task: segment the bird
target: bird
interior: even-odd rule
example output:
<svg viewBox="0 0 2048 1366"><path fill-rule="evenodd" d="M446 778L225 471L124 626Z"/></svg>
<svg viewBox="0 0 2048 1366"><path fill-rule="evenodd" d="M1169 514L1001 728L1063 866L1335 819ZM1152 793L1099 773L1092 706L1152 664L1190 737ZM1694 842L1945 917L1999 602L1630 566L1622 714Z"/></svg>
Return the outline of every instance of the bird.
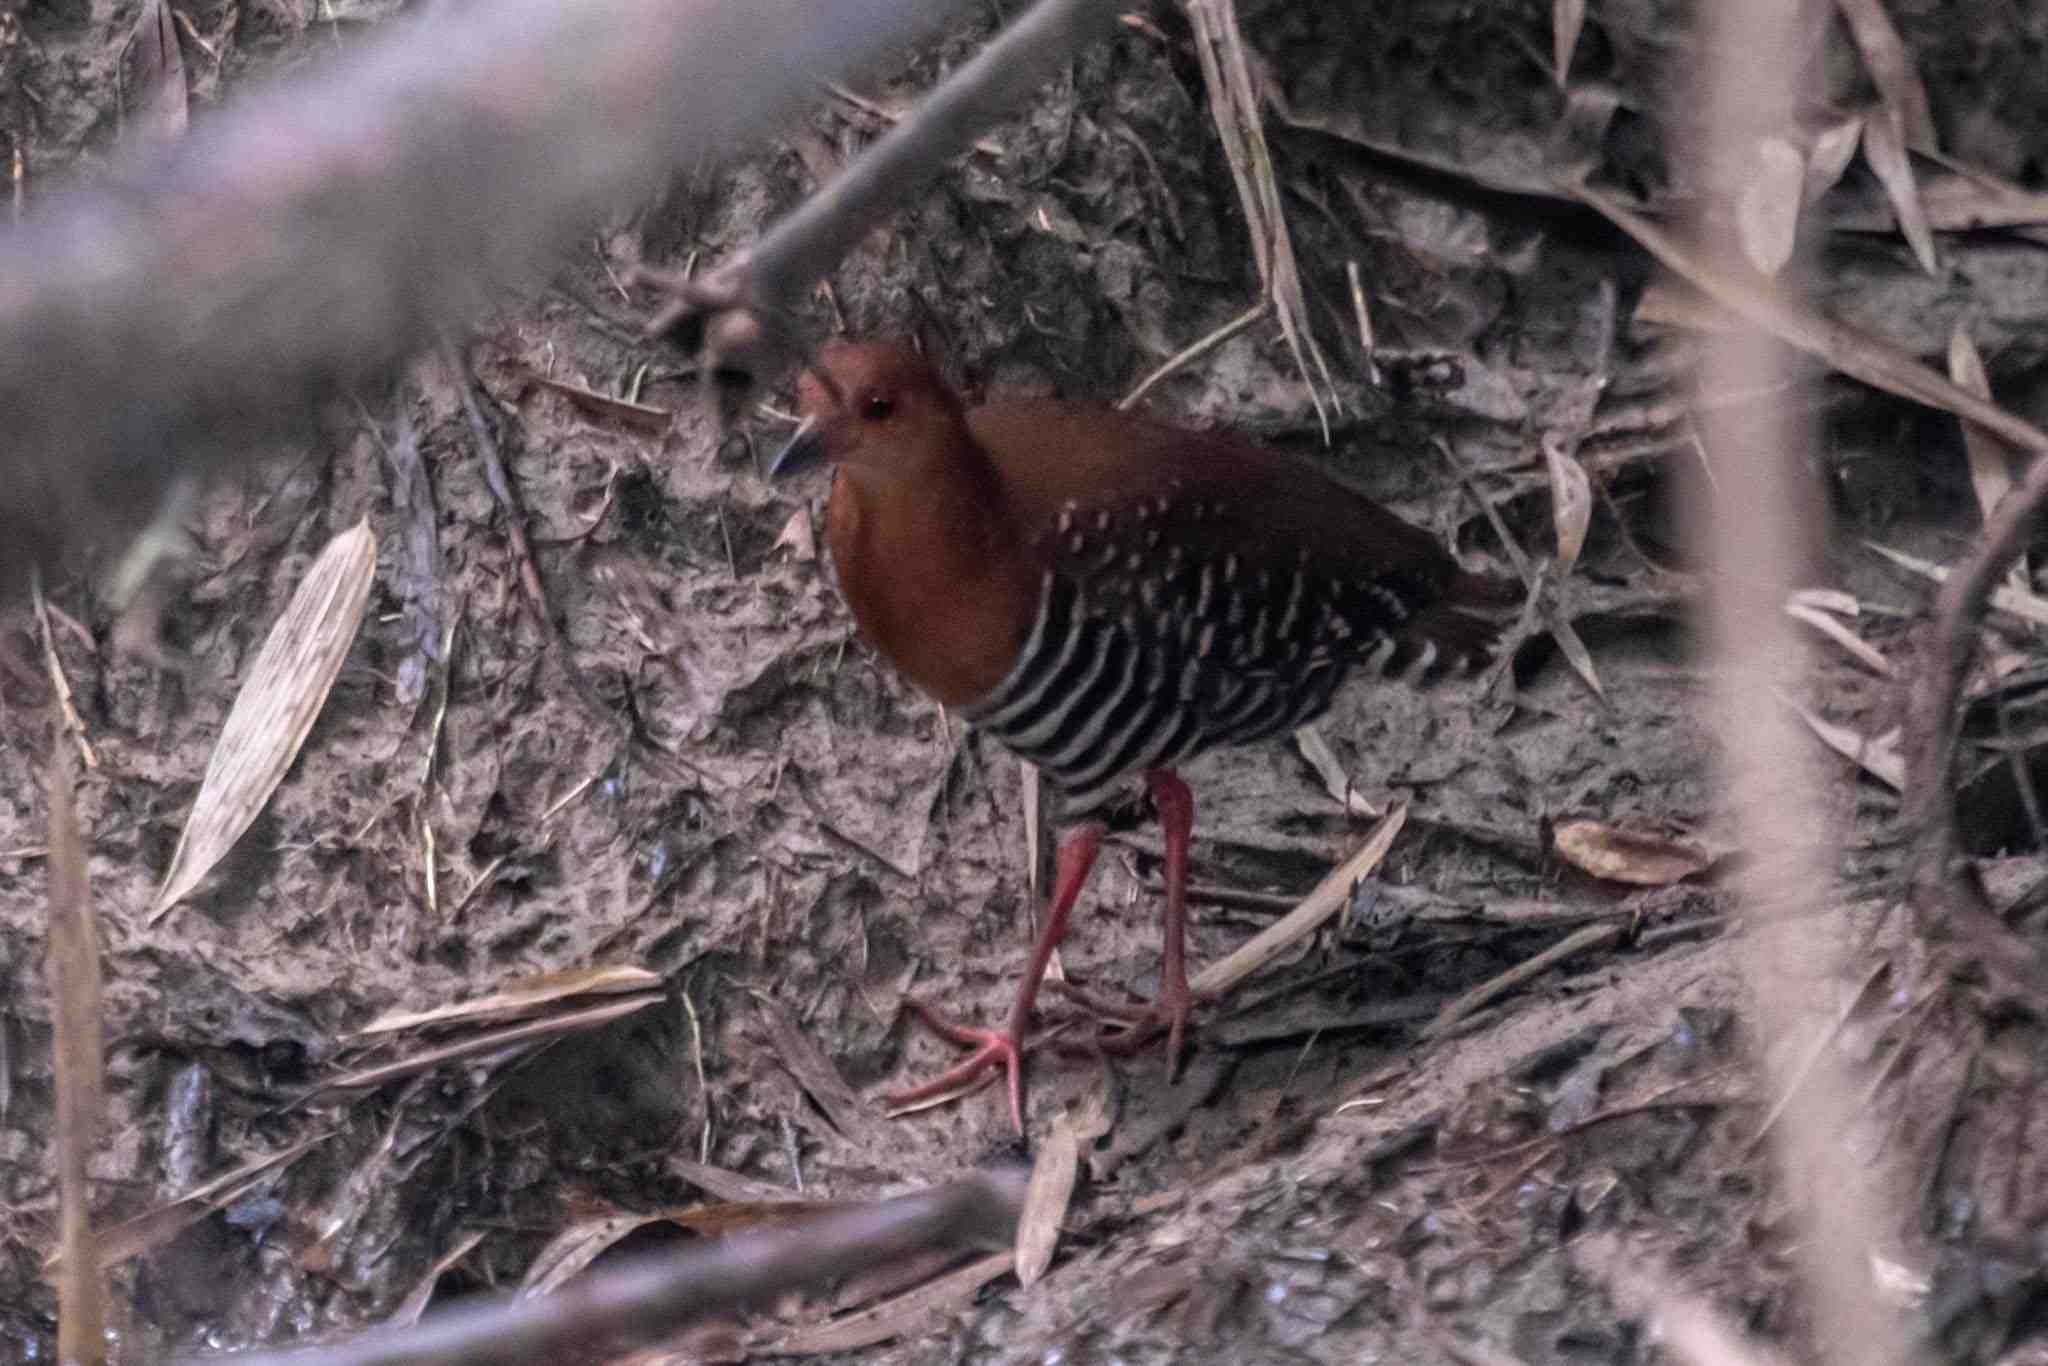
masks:
<svg viewBox="0 0 2048 1366"><path fill-rule="evenodd" d="M959 1025L914 998L905 1003L919 1021L970 1054L928 1083L886 1098L895 1108L923 1103L1003 1066L1013 1126L1024 1133L1022 1051L1041 984L1103 843L1103 810L1141 779L1161 823L1165 845L1162 988L1117 1039L1167 1027L1169 1067L1179 1057L1193 1001L1185 967L1185 897L1194 800L1175 768L1201 752L1289 733L1323 713L1354 668L1424 681L1493 657L1505 613L1520 600L1513 582L1464 569L1431 535L1302 459L1227 429L1194 430L1107 406L1045 398L967 405L923 355L899 341L835 341L823 345L797 377L800 427L768 467L777 480L826 464L833 470L825 533L840 591L865 639L910 683L1038 769L1064 796L1052 901L1004 1024L996 1030Z"/></svg>

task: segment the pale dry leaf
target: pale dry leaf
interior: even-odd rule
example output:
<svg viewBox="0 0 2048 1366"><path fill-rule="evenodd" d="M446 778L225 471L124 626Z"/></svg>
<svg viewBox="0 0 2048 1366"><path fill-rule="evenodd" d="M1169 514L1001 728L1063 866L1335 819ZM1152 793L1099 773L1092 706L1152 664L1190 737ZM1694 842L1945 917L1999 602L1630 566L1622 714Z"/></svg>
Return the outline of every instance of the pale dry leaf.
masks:
<svg viewBox="0 0 2048 1366"><path fill-rule="evenodd" d="M129 73L134 86L129 134L144 143L174 141L185 133L189 120L189 88L170 0L146 0L132 42L132 65Z"/></svg>
<svg viewBox="0 0 2048 1366"><path fill-rule="evenodd" d="M879 1304L820 1324L796 1329L771 1345L774 1353L784 1355L812 1355L849 1351L931 1329L940 1314L960 1309L972 1302L983 1286L1014 1269L1015 1252L1004 1251L980 1259L923 1286Z"/></svg>
<svg viewBox="0 0 2048 1366"><path fill-rule="evenodd" d="M1741 278L1732 272L1711 268L1674 236L1612 194L1583 182L1563 186L1630 236L1664 266L1752 324L1862 382L1920 404L1980 422L2028 452L2048 451L2048 434L2006 409L1968 393L1893 344L1790 303L1770 288L1768 281Z"/></svg>
<svg viewBox="0 0 2048 1366"><path fill-rule="evenodd" d="M1851 115L1821 129L1813 137L1806 154L1805 198L1809 204L1817 202L1840 181L1860 145L1864 121L1860 115Z"/></svg>
<svg viewBox="0 0 2048 1366"><path fill-rule="evenodd" d="M1553 495L1553 520L1557 543L1556 571L1560 579L1568 575L1582 551L1589 526L1593 502L1589 478L1559 432L1546 432L1541 443Z"/></svg>
<svg viewBox="0 0 2048 1366"><path fill-rule="evenodd" d="M530 1014L555 1003L583 995L614 995L658 988L663 980L659 974L629 964L564 970L518 979L485 996L422 1011L389 1011L345 1037L350 1041L430 1024L493 1021Z"/></svg>
<svg viewBox="0 0 2048 1366"><path fill-rule="evenodd" d="M2006 584L1993 589L1989 598L1990 606L2034 623L2048 625L2048 600L2030 590L2018 590ZM1947 567L1874 542L1865 541L1866 546L1902 567L1939 583L1945 581L1950 571Z"/></svg>
<svg viewBox="0 0 2048 1366"><path fill-rule="evenodd" d="M412 1288L381 1326L386 1329L407 1327L416 1323L431 1302L444 1276L467 1257L486 1237L490 1230L477 1229L466 1232L416 1280Z"/></svg>
<svg viewBox="0 0 2048 1366"><path fill-rule="evenodd" d="M1807 165L1805 156L1785 138L1768 135L1756 141L1756 157L1737 194L1735 204L1737 235L1746 259L1763 275L1774 276L1791 260L1806 191Z"/></svg>
<svg viewBox="0 0 2048 1366"><path fill-rule="evenodd" d="M1893 671L1888 659L1880 652L1826 612L1797 601L1788 600L1784 607L1786 614L1812 627L1840 646L1859 661L1880 675L1890 676Z"/></svg>
<svg viewBox="0 0 2048 1366"><path fill-rule="evenodd" d="M326 1092L374 1087L448 1063L538 1044L553 1038L603 1025L666 1001L666 993L652 992L592 1006L569 1008L540 1019L519 1022L423 1050L395 1061L357 1068L323 1080L318 1090Z"/></svg>
<svg viewBox="0 0 2048 1366"><path fill-rule="evenodd" d="M2014 487L2012 450L2009 445L1977 423L1964 419L1961 423L1972 482L1984 519L1988 522L1997 506ZM1961 388L1989 401L1992 397L1989 378L1980 354L1960 324L1952 334L1949 351L1950 378ZM2028 557L2023 553L2007 571L2007 586L2020 593L2030 592L2032 585Z"/></svg>
<svg viewBox="0 0 2048 1366"><path fill-rule="evenodd" d="M1860 601L1856 596L1843 590L1820 588L1798 589L1788 595L1787 603L1850 617L1859 617L1862 610Z"/></svg>
<svg viewBox="0 0 2048 1366"><path fill-rule="evenodd" d="M1554 846L1561 859L1601 880L1640 886L1667 886L1705 871L1714 861L1705 851L1677 839L1625 830L1596 820L1579 820L1558 824L1553 835Z"/></svg>
<svg viewBox="0 0 2048 1366"><path fill-rule="evenodd" d="M1790 699L1784 699L1822 742L1896 791L1903 791L1905 784L1905 760L1897 745L1896 734L1868 738L1851 729L1827 721Z"/></svg>
<svg viewBox="0 0 2048 1366"><path fill-rule="evenodd" d="M1907 150L1890 119L1879 117L1867 122L1862 141L1865 158L1885 191L1900 230L1906 239L1923 271L1934 275L1939 268L1933 235Z"/></svg>
<svg viewBox="0 0 2048 1366"><path fill-rule="evenodd" d="M272 1155L256 1158L210 1179L163 1204L99 1232L93 1240L94 1259L103 1271L147 1252L166 1244L179 1233L217 1211L226 1208L333 1133L324 1130ZM43 1263L46 1273L60 1269L64 1261L60 1251L52 1253Z"/></svg>
<svg viewBox="0 0 2048 1366"><path fill-rule="evenodd" d="M613 422L648 435L664 436L672 425L674 414L670 410L607 395L578 384L552 378L529 367L522 367L520 373L529 381L564 397L575 407L589 416Z"/></svg>
<svg viewBox="0 0 2048 1366"><path fill-rule="evenodd" d="M631 1212L578 1220L557 1232L534 1258L521 1279L517 1294L520 1299L553 1293L625 1237L652 1224L669 1222L667 1214Z"/></svg>
<svg viewBox="0 0 2048 1366"><path fill-rule="evenodd" d="M1616 920L1582 926L1548 947L1450 1001L1416 1035L1425 1042L1443 1037L1486 1007L1516 991L1566 961L1586 953L1597 952L1621 941L1628 929L1624 922Z"/></svg>
<svg viewBox="0 0 2048 1366"><path fill-rule="evenodd" d="M1054 1119L1051 1130L1037 1150L1018 1223L1015 1246L1016 1270L1020 1283L1028 1289L1047 1271L1056 1252L1061 1223L1065 1218L1078 1180L1081 1140L1075 1117L1063 1109Z"/></svg>
<svg viewBox="0 0 2048 1366"><path fill-rule="evenodd" d="M1963 427L1972 482L1982 513L1987 520L2014 484L2009 463L2011 453L2002 443L1973 423L1964 420ZM1950 378L1960 387L1985 399L1992 398L1988 375L1980 354L1965 330L1959 324L1951 335L1948 357Z"/></svg>
<svg viewBox="0 0 2048 1366"><path fill-rule="evenodd" d="M1913 58L1885 10L1883 0L1838 0L1838 7L1847 22L1854 41L1889 114L1895 119L1906 142L1932 150L1938 143L1928 95L1913 62Z"/></svg>
<svg viewBox="0 0 2048 1366"><path fill-rule="evenodd" d="M1584 0L1552 0L1553 56L1556 83L1561 88L1567 85L1569 72L1583 28L1587 8Z"/></svg>
<svg viewBox="0 0 2048 1366"><path fill-rule="evenodd" d="M101 1023L101 971L87 869L87 854L77 819L70 771L61 751L53 747L49 792L49 914L46 967L51 1001L56 1107L54 1140L59 1192L59 1358L65 1362L98 1363L107 1359L105 1285L93 1252L88 1168L102 1116L105 1072Z"/></svg>
<svg viewBox="0 0 2048 1366"><path fill-rule="evenodd" d="M1553 637L1574 673L1598 696L1604 699L1604 688L1590 652L1571 624L1560 617L1552 622L1549 628Z"/></svg>
<svg viewBox="0 0 2048 1366"><path fill-rule="evenodd" d="M1358 853L1323 879L1294 909L1231 954L1197 974L1189 983L1191 992L1198 997L1218 995L1232 987L1317 930L1349 902L1354 886L1377 870L1406 821L1408 804L1396 803L1369 834Z"/></svg>
<svg viewBox="0 0 2048 1366"><path fill-rule="evenodd" d="M376 562L376 540L366 519L332 540L313 564L260 651L226 719L148 922L154 924L191 891L247 830L292 765L324 702L353 642L367 604Z"/></svg>
<svg viewBox="0 0 2048 1366"><path fill-rule="evenodd" d="M1305 726L1296 730L1294 738L1298 750L1316 772L1330 797L1352 813L1376 819L1381 812L1358 793L1349 776L1318 730L1313 726Z"/></svg>
<svg viewBox="0 0 2048 1366"><path fill-rule="evenodd" d="M785 524L770 549L781 549L787 547L798 562L814 562L817 558L816 539L808 508L799 505Z"/></svg>
<svg viewBox="0 0 2048 1366"><path fill-rule="evenodd" d="M2030 190L1968 164L1915 149L1935 164L1919 176L1920 199L1931 227L1939 231L1966 231L2000 228L2028 228L2048 223L2048 192ZM1828 205L1828 226L1840 230L1868 232L1891 231L1896 224L1888 207L1861 196L1842 198Z"/></svg>
<svg viewBox="0 0 2048 1366"><path fill-rule="evenodd" d="M1261 96L1239 27L1234 0L1198 0L1187 7L1197 56L1209 97L1212 120L1233 174L1265 296L1272 301L1283 334L1322 426L1325 441L1329 439L1328 406L1342 402L1313 332L1283 202L1264 135Z"/></svg>

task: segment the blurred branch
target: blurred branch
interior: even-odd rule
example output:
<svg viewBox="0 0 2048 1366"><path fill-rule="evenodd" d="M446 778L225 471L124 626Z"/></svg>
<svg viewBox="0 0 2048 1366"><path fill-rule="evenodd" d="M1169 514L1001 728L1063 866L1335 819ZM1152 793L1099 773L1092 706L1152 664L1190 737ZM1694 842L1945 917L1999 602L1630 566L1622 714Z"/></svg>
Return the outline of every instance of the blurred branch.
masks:
<svg viewBox="0 0 2048 1366"><path fill-rule="evenodd" d="M699 355L707 401L730 421L756 386L774 381L802 349L789 318L802 292L830 273L875 225L895 212L998 119L1010 112L1078 52L1110 31L1117 11L1111 0L1042 0L933 91L913 113L750 247L700 279L640 271L639 280L670 292L675 300L647 326L650 333L669 336L685 352Z"/></svg>
<svg viewBox="0 0 2048 1366"><path fill-rule="evenodd" d="M1809 742L1774 693L1795 695L1811 671L1807 653L1780 606L1799 579L1810 552L1793 452L1810 448L1812 435L1785 400L1781 377L1800 335L1783 326L1809 316L1779 295L1776 280L1745 278L1744 326L1710 335L1704 350L1699 392L1749 394L1745 405L1701 405L1700 424L1717 475L1710 496L1692 499L1695 534L1722 573L1715 582L1708 621L1714 651L1713 696L1723 781L1740 844L1751 860L1732 879L1750 932L1744 939L1756 1064L1781 1105L1771 1136L1780 1187L1796 1208L1802 1236L1795 1238L1820 1361L1879 1366L1906 1361L1904 1327L1872 1291L1869 1259L1900 1226L1884 1166L1854 1144L1857 1114L1833 1047L1819 1042L1801 1066L1779 1042L1827 1037L1815 1002L1825 1000L1843 975L1844 923L1835 866L1840 854ZM1818 0L1728 0L1708 10L1696 101L1706 115L1699 165L1733 165L1796 104L1797 35ZM1742 280L1743 245L1728 220L1703 206L1698 231L1707 276ZM1913 379L1914 364L1871 346L1866 355ZM1832 363L1849 370L1847 348L1826 352Z"/></svg>
<svg viewBox="0 0 2048 1366"><path fill-rule="evenodd" d="M1977 647L1977 628L1991 593L2036 534L2048 495L2048 456L2037 455L2024 480L1999 503L1974 548L1950 571L1936 595L1933 626L1908 692L1903 729L1907 781L1901 821L1912 840L1909 869L1911 901L1924 924L1944 926L1971 958L1991 974L1998 991L2030 1000L2037 1009L2048 995L2048 956L2000 919L1967 866L1962 852L1951 782L1952 755L1962 720L1960 695Z"/></svg>
<svg viewBox="0 0 2048 1366"><path fill-rule="evenodd" d="M339 1346L191 1359L251 1366L446 1366L514 1361L583 1360L652 1343L709 1314L730 1312L922 1251L1010 1245L1029 1172L1008 1166L913 1195L827 1213L800 1223L743 1233L592 1273L547 1296L456 1306L404 1331L375 1333Z"/></svg>
<svg viewBox="0 0 2048 1366"><path fill-rule="evenodd" d="M113 549L149 518L173 473L245 458L304 421L315 401L367 376L475 311L493 288L535 280L589 218L652 187L674 167L726 155L798 109L820 80L844 74L933 29L949 0L503 0L439 8L430 19L398 22L357 54L308 79L248 96L174 146L147 149L95 187L56 196L0 238L0 330L11 356L0 380L0 601L24 592L30 566L84 551Z"/></svg>

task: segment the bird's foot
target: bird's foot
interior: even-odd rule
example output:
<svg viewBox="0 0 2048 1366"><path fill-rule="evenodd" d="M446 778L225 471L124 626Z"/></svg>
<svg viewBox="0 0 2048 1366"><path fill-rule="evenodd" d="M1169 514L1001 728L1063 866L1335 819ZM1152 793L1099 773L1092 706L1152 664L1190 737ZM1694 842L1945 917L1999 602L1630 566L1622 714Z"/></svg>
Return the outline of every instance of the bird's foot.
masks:
<svg viewBox="0 0 2048 1366"><path fill-rule="evenodd" d="M968 1057L925 1084L884 1097L891 1110L898 1113L959 1092L983 1073L1000 1065L1006 1069L1012 1121L1020 1137L1024 1132L1022 1090L1022 1041L1016 1029L990 1030L956 1024L916 999L905 999L904 1007L918 1023L934 1034L961 1047L975 1050Z"/></svg>
<svg viewBox="0 0 2048 1366"><path fill-rule="evenodd" d="M1164 1029L1167 1034L1168 1081L1176 1080L1194 997L1184 981L1176 985L1168 985L1157 999L1143 1004L1124 1004L1102 1001L1066 983L1056 984L1061 993L1091 1012L1109 1019L1122 1027L1102 1034L1093 1042L1101 1051L1116 1055L1132 1055Z"/></svg>

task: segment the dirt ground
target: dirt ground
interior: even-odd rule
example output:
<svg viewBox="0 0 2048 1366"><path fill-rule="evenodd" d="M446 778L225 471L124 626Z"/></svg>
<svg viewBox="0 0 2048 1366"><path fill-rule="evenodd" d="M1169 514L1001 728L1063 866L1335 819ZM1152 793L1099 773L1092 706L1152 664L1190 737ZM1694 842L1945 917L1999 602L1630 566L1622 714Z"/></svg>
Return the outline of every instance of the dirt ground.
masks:
<svg viewBox="0 0 2048 1366"><path fill-rule="evenodd" d="M755 471L788 424L761 414L721 441L680 358L636 337L648 303L617 283L633 260L715 262L789 209L994 30L994 5L817 111L767 154L682 174L654 201L600 220L552 287L500 300L463 346L518 506L494 496L458 375L437 355L323 417L320 439L200 494L160 578L158 655L125 642L91 583L48 584L55 651L97 761L79 793L104 952L111 1117L92 1165L101 1225L153 1214L113 1274L121 1360L340 1332L520 1282L566 1230L585 1257L692 1236L728 1203L874 1198L942 1181L1008 1143L999 1091L895 1119L875 1099L947 1060L898 1010L912 992L993 1020L1024 964L1032 912L1019 765L906 686L857 638L821 551L822 484L769 485ZM1740 857L1714 793L1704 662L1686 624L1709 570L1680 543L1677 510L1712 468L1690 424L1695 331L1640 316L1651 265L1607 222L1547 187L1567 131L1603 182L1652 207L1676 207L1711 178L1677 154L1664 91L1698 58L1677 7L1624 0L1592 6L1565 93L1551 71L1551 10L1532 3L1239 3L1274 166L1330 382L1318 406L1270 316L1170 375L1146 401L1179 421L1237 424L1304 452L1495 568L1509 560L1475 493L1537 558L1555 553L1543 436L1567 429L1598 494L1584 554L1547 599L1588 648L1598 694L1537 628L1502 675L1429 690L1354 686L1317 729L1362 797L1409 810L1391 855L1328 930L1210 1005L1177 1083L1154 1052L1115 1062L1047 1048L1031 1060L1033 1129L1063 1109L1104 1115L1049 1276L1028 1290L1006 1275L897 1320L877 1345L818 1353L801 1334L854 1292L700 1336L678 1360L805 1352L844 1361L1631 1362L1657 1357L1652 1309L1617 1292L1612 1259L1654 1268L1797 1358L1813 1351L1793 1259L1800 1209L1758 1141L1774 1110L1749 1058L1813 1042L1748 1037L1737 909L1719 880ZM1153 2L865 244L811 303L818 328L920 337L970 391L1115 396L1262 297L1185 13ZM1893 790L1832 755L1824 826L1841 856L1816 902L1851 947L1830 1047L1864 1088L1854 1155L1888 1174L1900 1213L1872 1273L1935 1360L2037 1362L2048 1349L2048 1149L2036 1014L1949 976L1899 905ZM1894 727L1932 588L1866 544L1952 561L1979 519L1955 422L1806 367L1787 379L1816 421L1808 478L1816 586L1855 595L1849 628L1889 661L1887 677L1817 635L1807 710L1862 738ZM55 1229L43 853L52 691L34 615L0 621L0 1356L52 1358L55 1302L41 1268ZM1939 363L1960 324L1987 358L1994 394L2027 413L2048 393L2048 251L2024 231L1945 233L1931 278L1896 234L1841 229L1883 198L1860 160L1812 210L1816 304ZM163 919L148 915L240 680L315 554L364 517L380 545L365 623L294 768L229 858ZM1274 744L1189 765L1196 800L1194 962L1228 954L1354 853L1369 832L1294 747ZM91 176L137 109L130 0L0 1L0 118L38 186ZM1892 4L1950 156L2038 191L2048 173L2042 12L1983 0ZM1975 704L1965 724L1965 827L1995 901L2038 933L2037 682ZM176 8L194 123L243 83L332 58L396 7L209 0ZM469 1003L540 976L602 967L652 973L660 994L626 1017L430 1063L428 1050L501 1026L472 1018L364 1037L376 1016ZM1134 820L1112 840L1063 957L1071 978L1146 997L1157 982L1158 829ZM1655 887L1592 877L1553 847L1571 820L1687 841L1711 866ZM1812 115L1868 106L1872 92L1839 18L1815 46ZM1452 1022L1445 1006L1578 934L1578 946ZM1995 647L2035 669L2039 643L2011 617L1991 618ZM522 524L548 613L524 589L509 517ZM650 423L563 384L673 413ZM1353 266L1377 341L1365 355L1352 302Z"/></svg>

